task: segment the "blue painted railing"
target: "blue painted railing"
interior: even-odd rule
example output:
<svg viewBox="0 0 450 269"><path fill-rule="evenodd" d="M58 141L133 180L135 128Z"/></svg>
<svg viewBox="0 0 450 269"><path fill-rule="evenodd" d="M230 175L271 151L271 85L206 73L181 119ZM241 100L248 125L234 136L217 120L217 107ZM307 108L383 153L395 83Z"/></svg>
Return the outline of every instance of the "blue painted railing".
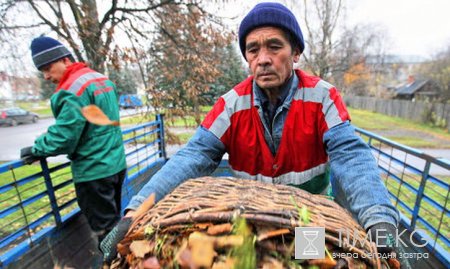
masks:
<svg viewBox="0 0 450 269"><path fill-rule="evenodd" d="M360 128L356 128L356 132L368 143L372 150L380 168L384 182L388 189L392 201L401 213L401 224L410 231L414 231L415 242L428 242L426 248L442 262L445 268L450 268L450 216L449 212L450 204L450 162L445 159L438 159L418 150L394 142Z"/></svg>
<svg viewBox="0 0 450 269"><path fill-rule="evenodd" d="M33 246L46 238L58 228L62 226L80 213L76 200L76 196L72 181L72 176L69 162L58 164L50 163L45 159L41 159L39 164L26 165L20 160L10 162L0 165L0 268L12 262L29 250ZM122 204L127 204L129 200L142 186L146 181L142 175L158 170L166 160L164 137L163 119L162 115L157 115L156 120L122 131L124 140L128 170L127 176L123 185Z"/></svg>

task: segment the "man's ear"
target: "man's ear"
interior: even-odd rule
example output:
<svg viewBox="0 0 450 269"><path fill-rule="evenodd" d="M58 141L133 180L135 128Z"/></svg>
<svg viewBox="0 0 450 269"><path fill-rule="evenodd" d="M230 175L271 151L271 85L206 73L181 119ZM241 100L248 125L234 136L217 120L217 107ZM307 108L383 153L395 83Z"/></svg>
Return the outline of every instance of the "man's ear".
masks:
<svg viewBox="0 0 450 269"><path fill-rule="evenodd" d="M294 63L298 63L299 60L301 55L299 48L295 48L295 49L293 53L293 61Z"/></svg>
<svg viewBox="0 0 450 269"><path fill-rule="evenodd" d="M62 59L64 64L67 66L71 65L72 63L72 61L68 58L70 57L66 57Z"/></svg>

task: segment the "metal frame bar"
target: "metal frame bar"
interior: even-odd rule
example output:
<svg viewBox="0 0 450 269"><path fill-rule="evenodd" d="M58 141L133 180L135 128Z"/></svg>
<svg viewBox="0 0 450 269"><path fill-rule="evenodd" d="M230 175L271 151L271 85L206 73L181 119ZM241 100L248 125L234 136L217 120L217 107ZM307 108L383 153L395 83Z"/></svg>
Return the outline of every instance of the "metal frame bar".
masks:
<svg viewBox="0 0 450 269"><path fill-rule="evenodd" d="M432 253L446 266L450 268L450 253L437 243L439 239L448 247L450 247L450 240L445 236L441 230L444 217L449 215L449 211L446 207L448 204L450 189L450 184L430 174L430 169L432 165L445 169L450 171L450 161L448 160L435 158L423 152L397 143L362 129L356 127L355 129L360 135L368 138L368 144L373 152L375 152L378 156L377 160L379 168L382 172L386 173L389 178L404 186L410 191L416 195L414 204L414 208L410 208L405 202L399 199L399 193L395 194L389 191L390 196L398 202L397 204L411 214L411 219L401 213L401 222L408 230L413 231L417 226L417 222L425 227L427 232L433 235L433 237L426 233L420 232L414 233L414 237L419 240L426 239L430 243L425 246ZM403 171L401 177L391 172L393 168L391 165L392 160L396 166L397 165L402 167L410 173L421 176L419 187L416 188L402 179L406 175ZM428 187L427 183L436 185L447 191L444 206L434 200L425 193L426 188ZM422 206L426 203L441 213L437 229L419 214L423 214L421 210L429 212ZM407 163L407 154L426 161L422 170ZM393 156L393 149L405 153L405 160L403 161ZM389 159L389 164L387 168L383 166L380 156ZM391 148L391 154L386 153L382 148L381 144ZM380 143L380 146L374 146L374 143Z"/></svg>
<svg viewBox="0 0 450 269"><path fill-rule="evenodd" d="M53 174L71 165L70 162L65 163L49 168L46 159L41 159L40 164L41 169L39 172L25 176L10 183L0 186L0 195L5 194L9 191L13 191L24 184L38 180L42 180L45 185L45 190L25 199L0 211L0 218L7 217L21 209L24 217L28 216L22 208L40 199L48 197L51 210L12 232L0 239L0 248L2 252L0 255L0 268L14 261L30 249L33 245L57 231L63 224L69 221L80 213L78 206L68 213L62 215L61 211L76 203L76 198L71 199L58 206L58 196L55 192L73 183L72 177L55 185L51 181L60 176ZM164 144L163 115L157 115L155 121L150 122L133 127L122 131L122 135L134 134L133 137L124 141L124 145L135 142L138 146L137 140L157 134L157 138L141 147L139 146L127 154L127 158L132 158L141 154L145 153L146 157L130 165L127 169L132 169L138 166L138 171L131 175L127 175L124 184L130 184L146 171L166 161L166 154ZM14 175L14 170L26 165L21 160L17 160L0 165L0 174L10 173ZM45 224L44 228L33 235L28 232L32 230ZM150 159L157 157L154 162L149 163ZM157 143L158 149L152 148ZM133 189L129 189L128 194L132 193ZM149 131L148 128L156 127ZM151 148L150 151L142 152ZM141 164L147 163L146 167Z"/></svg>

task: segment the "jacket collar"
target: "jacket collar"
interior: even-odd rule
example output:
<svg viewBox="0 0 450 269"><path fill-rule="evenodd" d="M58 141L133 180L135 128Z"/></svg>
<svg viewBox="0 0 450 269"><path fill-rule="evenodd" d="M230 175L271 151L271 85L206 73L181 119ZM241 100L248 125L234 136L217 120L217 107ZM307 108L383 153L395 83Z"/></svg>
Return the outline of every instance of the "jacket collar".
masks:
<svg viewBox="0 0 450 269"><path fill-rule="evenodd" d="M284 100L282 106L286 108L289 108L293 97L295 93L298 88L299 83L299 79L295 70L293 70L293 74L286 85L284 85L284 90L282 91L288 91ZM264 98L267 98L264 94L259 86L257 85L255 80L253 79L252 85L253 105L253 106L257 107L261 107L262 106L262 102L264 102Z"/></svg>
<svg viewBox="0 0 450 269"><path fill-rule="evenodd" d="M65 81L69 78L72 73L84 68L87 67L85 63L75 62L68 66L63 75L61 79L56 88L56 92L57 91L61 88Z"/></svg>

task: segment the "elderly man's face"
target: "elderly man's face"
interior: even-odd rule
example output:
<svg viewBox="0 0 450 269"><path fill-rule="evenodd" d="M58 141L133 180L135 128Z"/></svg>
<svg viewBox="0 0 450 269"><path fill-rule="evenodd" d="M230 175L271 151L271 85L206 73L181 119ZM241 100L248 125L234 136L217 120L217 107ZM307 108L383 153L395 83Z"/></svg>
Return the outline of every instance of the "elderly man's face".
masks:
<svg viewBox="0 0 450 269"><path fill-rule="evenodd" d="M63 76L67 68L71 63L69 59L68 58L65 58L61 59L46 65L39 70L43 73L44 79L48 80L55 84L58 84Z"/></svg>
<svg viewBox="0 0 450 269"><path fill-rule="evenodd" d="M277 89L285 83L292 73L294 63L298 62L300 54L298 49L292 50L289 42L284 33L281 29L274 27L263 27L252 30L248 35L247 34L245 52L246 58L257 85L263 89Z"/></svg>

